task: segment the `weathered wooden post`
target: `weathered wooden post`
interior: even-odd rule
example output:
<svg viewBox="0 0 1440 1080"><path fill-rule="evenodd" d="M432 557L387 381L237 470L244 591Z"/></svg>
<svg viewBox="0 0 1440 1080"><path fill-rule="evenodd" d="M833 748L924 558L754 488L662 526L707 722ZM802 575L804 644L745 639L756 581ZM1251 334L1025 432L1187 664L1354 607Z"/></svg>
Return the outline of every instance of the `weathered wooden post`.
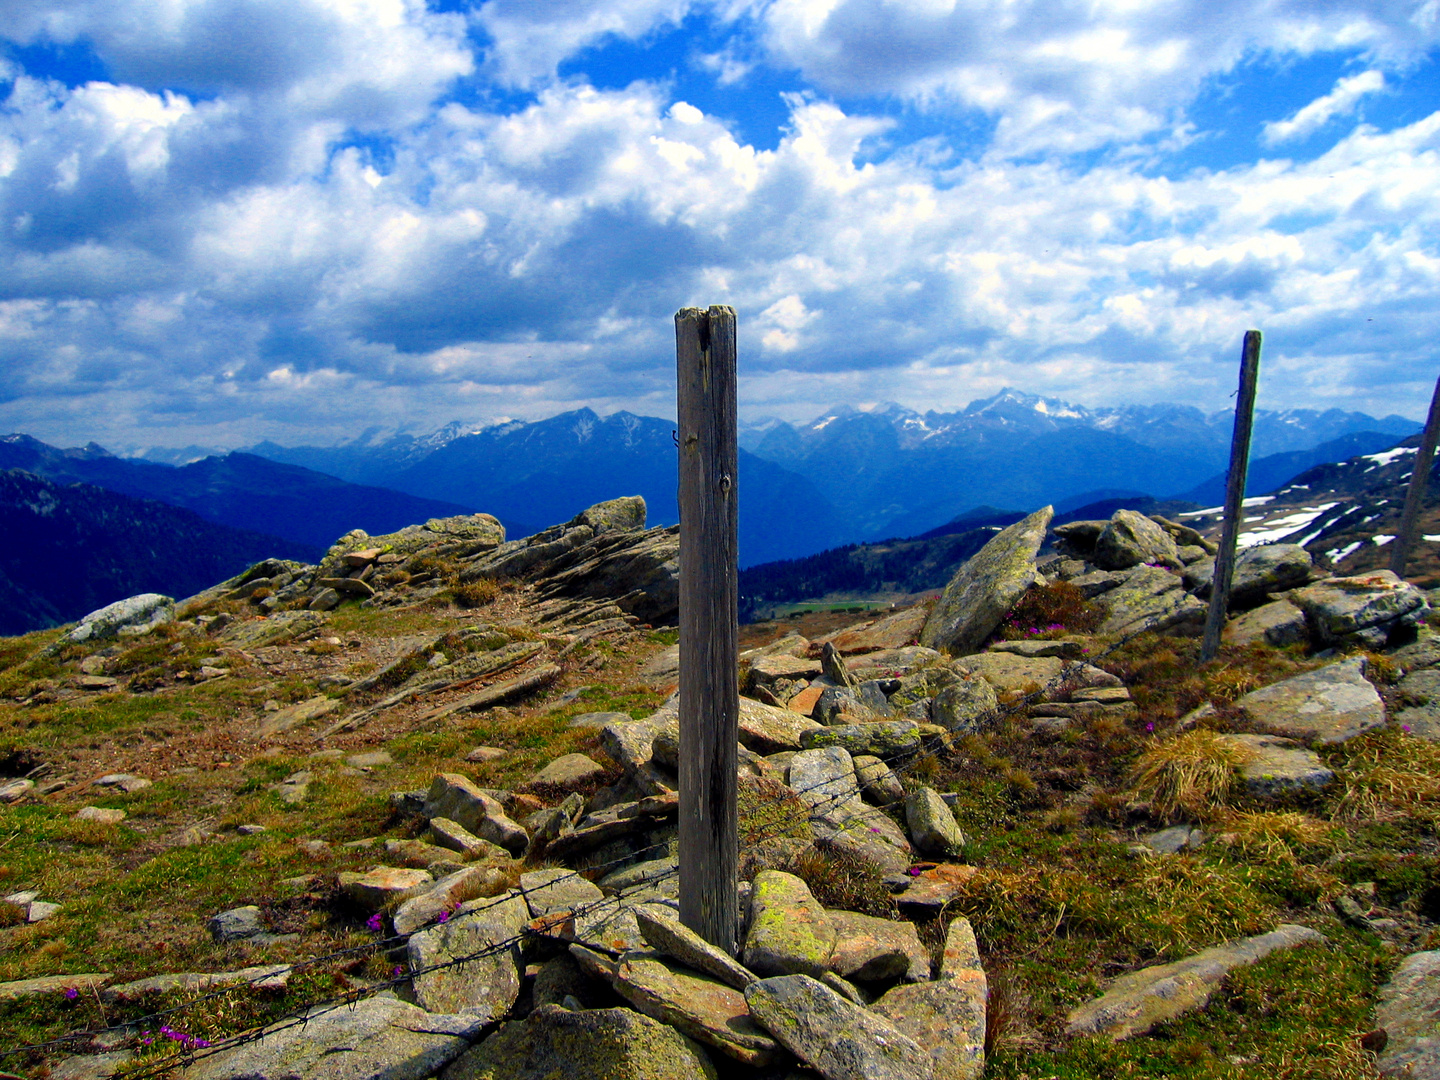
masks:
<svg viewBox="0 0 1440 1080"><path fill-rule="evenodd" d="M707 310L685 308L676 313L678 406L680 541L680 633L679 896L681 922L732 956L736 950L738 852L737 792L738 738L737 625L737 422L736 315L729 306L712 306Z"/></svg>
<svg viewBox="0 0 1440 1080"><path fill-rule="evenodd" d="M1392 543L1390 570L1403 580L1407 559L1416 539L1420 511L1423 504L1440 431L1440 380L1438 378L1412 472L1398 535Z"/></svg>
<svg viewBox="0 0 1440 1080"><path fill-rule="evenodd" d="M1209 606L1200 655L1201 664L1213 660L1217 655L1226 618L1235 557L1236 544L1242 519L1262 336L1259 330L1250 330L1244 334L1240 378L1237 399L1221 539L1216 557Z"/></svg>

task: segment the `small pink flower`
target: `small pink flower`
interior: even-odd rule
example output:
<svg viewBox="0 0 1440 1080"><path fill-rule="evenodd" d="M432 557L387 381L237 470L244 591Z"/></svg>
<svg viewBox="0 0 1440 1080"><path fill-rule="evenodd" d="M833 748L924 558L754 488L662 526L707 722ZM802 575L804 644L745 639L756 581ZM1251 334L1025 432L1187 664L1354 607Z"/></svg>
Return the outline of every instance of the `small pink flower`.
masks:
<svg viewBox="0 0 1440 1080"><path fill-rule="evenodd" d="M921 868L917 866L912 866L906 872L911 876L919 876L922 872Z"/></svg>
<svg viewBox="0 0 1440 1080"><path fill-rule="evenodd" d="M1154 722L1147 722L1146 727L1146 732L1153 732L1155 727Z"/></svg>
<svg viewBox="0 0 1440 1080"><path fill-rule="evenodd" d="M1412 727L1407 724L1402 724L1401 727L1402 731L1406 733L1410 733L1412 731Z"/></svg>

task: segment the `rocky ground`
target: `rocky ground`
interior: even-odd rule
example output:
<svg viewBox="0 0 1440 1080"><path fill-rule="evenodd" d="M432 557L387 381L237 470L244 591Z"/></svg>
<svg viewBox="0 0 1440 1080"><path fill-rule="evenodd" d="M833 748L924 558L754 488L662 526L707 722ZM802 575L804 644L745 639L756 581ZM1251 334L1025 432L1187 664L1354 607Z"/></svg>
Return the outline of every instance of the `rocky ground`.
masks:
<svg viewBox="0 0 1440 1080"><path fill-rule="evenodd" d="M1440 650L1425 593L1382 572L1334 579L1296 544L1251 548L1237 567L1233 617L1218 661L1197 662L1214 546L1191 527L1126 511L1050 531L1048 509L1008 528L959 572L938 602L875 617L820 615L742 628L739 774L742 881L732 950L707 945L678 922L675 832L678 754L677 530L644 528L644 503L622 498L518 543L486 515L432 521L383 538L347 533L317 567L273 560L185 602L138 596L71 627L0 642L0 1071L28 1076L347 1077L742 1077L1440 1076L1431 1030L1440 910Z"/></svg>

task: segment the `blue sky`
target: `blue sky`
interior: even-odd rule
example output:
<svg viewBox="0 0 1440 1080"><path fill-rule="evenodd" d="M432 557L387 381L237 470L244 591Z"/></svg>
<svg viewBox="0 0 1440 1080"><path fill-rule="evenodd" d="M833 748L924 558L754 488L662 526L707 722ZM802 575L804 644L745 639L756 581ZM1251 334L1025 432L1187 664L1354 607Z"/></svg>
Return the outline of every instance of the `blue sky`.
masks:
<svg viewBox="0 0 1440 1080"><path fill-rule="evenodd" d="M805 419L840 401L950 410L1008 385L1089 405L1173 401L1223 409L1233 389L1242 331L1266 331L1260 404L1423 415L1440 363L1440 0L1089 0L486 0L0 0L0 427L67 444L94 439L112 446L333 442L376 423L426 431L453 419L537 418L580 405L673 415L673 312L682 305L732 303L740 315L742 414Z"/></svg>

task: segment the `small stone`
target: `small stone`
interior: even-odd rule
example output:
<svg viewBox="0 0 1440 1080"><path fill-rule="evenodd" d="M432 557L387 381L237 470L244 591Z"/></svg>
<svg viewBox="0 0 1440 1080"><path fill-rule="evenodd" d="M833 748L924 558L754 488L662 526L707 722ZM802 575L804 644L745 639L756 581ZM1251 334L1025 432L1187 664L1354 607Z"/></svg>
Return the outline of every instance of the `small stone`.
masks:
<svg viewBox="0 0 1440 1080"><path fill-rule="evenodd" d="M128 816L123 809L106 808L87 806L80 809L75 815L77 819L98 822L104 824L114 824L124 820Z"/></svg>
<svg viewBox="0 0 1440 1080"><path fill-rule="evenodd" d="M251 939L267 933L261 912L258 906L249 905L228 910L211 917L206 924L213 939L218 943Z"/></svg>
<svg viewBox="0 0 1440 1080"><path fill-rule="evenodd" d="M26 915L26 923L36 923L52 917L61 911L61 905L52 903L36 900L29 903Z"/></svg>
<svg viewBox="0 0 1440 1080"><path fill-rule="evenodd" d="M35 789L35 783L27 778L0 781L0 803L11 803L19 801Z"/></svg>
<svg viewBox="0 0 1440 1080"><path fill-rule="evenodd" d="M126 793L132 793L150 787L152 783L150 780L130 774L120 773L103 776L93 781L94 785L100 787L112 787Z"/></svg>
<svg viewBox="0 0 1440 1080"><path fill-rule="evenodd" d="M556 788L570 789L594 782L604 776L605 768L586 755L579 753L569 753L556 758L529 779L515 788L519 793Z"/></svg>
<svg viewBox="0 0 1440 1080"><path fill-rule="evenodd" d="M883 760L871 755L858 755L852 759L857 778L861 786L863 795L866 799L879 806L888 806L901 801L905 798L905 792L902 784L894 772Z"/></svg>
<svg viewBox="0 0 1440 1080"><path fill-rule="evenodd" d="M266 827L262 825L252 823L239 825L236 830L240 835L247 836L256 835L268 831Z"/></svg>
<svg viewBox="0 0 1440 1080"><path fill-rule="evenodd" d="M1240 748L1246 757L1238 771L1249 792L1264 799L1276 800L1323 791L1332 784L1335 778L1333 772L1324 765L1316 752L1293 740L1272 736L1249 734L1221 734L1217 738Z"/></svg>
<svg viewBox="0 0 1440 1080"><path fill-rule="evenodd" d="M507 751L497 747L487 746L480 746L474 748L465 755L464 761L475 763L483 763L496 760L505 756Z"/></svg>
<svg viewBox="0 0 1440 1080"><path fill-rule="evenodd" d="M984 1070L985 1055L986 1005L984 986L949 980L893 987L870 1007L875 1013L886 1018L931 1056L935 1077L947 1080L978 1080Z"/></svg>
<svg viewBox="0 0 1440 1080"><path fill-rule="evenodd" d="M348 766L358 769L365 769L379 767L393 763L393 758L391 754L382 750L353 754L344 759Z"/></svg>

